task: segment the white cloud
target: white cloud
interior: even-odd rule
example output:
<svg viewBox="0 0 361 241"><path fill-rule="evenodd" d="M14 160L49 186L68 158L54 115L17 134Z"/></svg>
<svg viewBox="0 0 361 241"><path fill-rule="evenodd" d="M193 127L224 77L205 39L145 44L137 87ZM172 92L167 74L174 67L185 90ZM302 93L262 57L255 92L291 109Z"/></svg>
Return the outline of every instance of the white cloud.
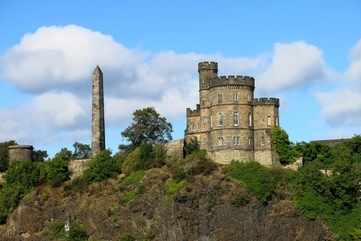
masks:
<svg viewBox="0 0 361 241"><path fill-rule="evenodd" d="M346 77L351 80L358 81L360 84L361 80L361 38L352 49L351 51L350 58L351 62L349 67L346 73Z"/></svg>
<svg viewBox="0 0 361 241"><path fill-rule="evenodd" d="M65 135L75 137L84 129L87 129L88 126L86 122L88 111L86 105L83 100L70 93L62 92L47 92L32 99L29 103L25 103L14 108L0 109L0 119L2 123L0 126L0 141L11 139L15 139L23 143L46 143L58 140L60 137Z"/></svg>
<svg viewBox="0 0 361 241"><path fill-rule="evenodd" d="M258 81L258 86L261 90L268 91L284 90L290 88L304 85L313 82L329 78L331 74L329 70L327 70L323 57L322 52L319 48L315 46L302 41L297 42L287 43L279 43L275 44L270 65L266 67L265 71L259 74Z"/></svg>
<svg viewBox="0 0 361 241"><path fill-rule="evenodd" d="M320 92L316 94L316 98L317 98L321 106L321 110L326 119L331 125L336 126L361 126L361 90L356 88L354 89L343 89L337 90L330 92Z"/></svg>

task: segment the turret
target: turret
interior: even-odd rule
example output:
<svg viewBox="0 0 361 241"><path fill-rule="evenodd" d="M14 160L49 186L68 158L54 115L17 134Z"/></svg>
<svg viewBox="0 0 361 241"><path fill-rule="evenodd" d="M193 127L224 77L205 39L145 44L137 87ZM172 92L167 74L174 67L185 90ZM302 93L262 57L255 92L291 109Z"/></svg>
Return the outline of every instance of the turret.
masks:
<svg viewBox="0 0 361 241"><path fill-rule="evenodd" d="M199 80L199 86L200 90L207 88L208 88L209 84L209 80L213 78L217 77L218 71L218 64L215 62L209 62L205 61L207 62L201 62L198 64Z"/></svg>

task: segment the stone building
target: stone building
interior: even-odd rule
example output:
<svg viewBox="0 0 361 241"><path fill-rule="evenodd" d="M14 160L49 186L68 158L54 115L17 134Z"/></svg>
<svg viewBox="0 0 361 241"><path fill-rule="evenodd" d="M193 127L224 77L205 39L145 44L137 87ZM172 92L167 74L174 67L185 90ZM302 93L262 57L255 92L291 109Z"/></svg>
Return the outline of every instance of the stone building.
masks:
<svg viewBox="0 0 361 241"><path fill-rule="evenodd" d="M197 138L201 148L207 150L211 159L216 162L225 164L235 160L254 160L264 165L269 166L277 163L277 156L272 149L271 136L271 132L272 128L279 125L279 98L254 98L255 80L253 77L245 76L218 76L218 64L215 62L202 62L198 64L199 80L199 103L194 111L188 107L186 111L187 121L187 126L185 132L185 140L186 142L193 138Z"/></svg>

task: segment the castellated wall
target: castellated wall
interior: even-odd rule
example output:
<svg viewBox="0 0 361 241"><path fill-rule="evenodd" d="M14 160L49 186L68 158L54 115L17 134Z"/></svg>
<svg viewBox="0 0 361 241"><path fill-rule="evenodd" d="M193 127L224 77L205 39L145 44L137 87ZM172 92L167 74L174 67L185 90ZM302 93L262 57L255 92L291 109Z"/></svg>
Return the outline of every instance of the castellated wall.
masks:
<svg viewBox="0 0 361 241"><path fill-rule="evenodd" d="M272 150L271 135L271 131L274 126L278 126L279 112L278 114L279 102L278 98L254 98L255 81L254 78L247 76L218 76L218 64L214 62L202 62L198 64L199 80L199 103L195 110L187 109L187 127L185 133L185 142L195 137L200 143L201 149L207 150L210 157L215 161L221 163L228 163L233 160L255 160L265 165L272 165L277 162L277 157Z"/></svg>

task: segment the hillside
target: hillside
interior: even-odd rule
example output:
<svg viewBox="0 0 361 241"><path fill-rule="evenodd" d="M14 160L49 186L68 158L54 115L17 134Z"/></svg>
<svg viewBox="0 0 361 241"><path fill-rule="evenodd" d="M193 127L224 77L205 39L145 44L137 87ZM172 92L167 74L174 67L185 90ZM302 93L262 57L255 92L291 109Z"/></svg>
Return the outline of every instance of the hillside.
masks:
<svg viewBox="0 0 361 241"><path fill-rule="evenodd" d="M79 180L66 183L60 187L55 188L45 185L38 187L26 196L8 218L7 223L0 227L0 241L24 241L61 240L61 233L65 222L69 217L71 225L76 226L90 236L89 240L112 240L116 241L135 240L160 240L175 241L186 240L263 241L287 241L291 240L306 241L332 240L330 233L322 222L317 220L308 220L298 214L291 201L287 192L279 191L266 203L261 202L236 181L227 176L220 167L213 168L209 171L198 173L182 181L177 181L172 178L172 171L166 166L133 173L126 177L122 174L114 178L88 185Z"/></svg>

